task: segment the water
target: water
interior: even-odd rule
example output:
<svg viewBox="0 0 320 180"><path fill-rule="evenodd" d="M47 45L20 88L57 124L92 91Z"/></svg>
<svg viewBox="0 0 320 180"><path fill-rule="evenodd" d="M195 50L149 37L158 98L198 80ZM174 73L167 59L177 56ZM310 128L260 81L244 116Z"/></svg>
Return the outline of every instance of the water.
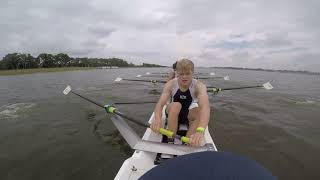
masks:
<svg viewBox="0 0 320 180"><path fill-rule="evenodd" d="M123 82L116 84L112 82L117 76L134 78L138 74L143 74L147 72L166 72L165 68L131 68L125 69L92 70L15 76L0 76L0 179L113 179L124 160L129 157L132 151L128 147L111 123L110 118L103 110L73 95L63 96L62 91L68 83L79 93L103 103L150 100L157 100L162 85L155 86L147 83ZM312 75L270 72L217 69L202 68L197 70L201 72L214 72L218 75L227 75L231 76L231 81L211 80L205 80L206 84L221 87L233 87L250 85L271 81L275 88L270 91L259 89L252 89L222 92L217 95L210 95L211 111L211 119L209 129L219 150L230 151L247 156L259 162L281 179L318 179L320 175L316 169L320 161L320 133L319 129L320 105L320 76ZM153 110L154 104L122 105L118 107L122 111L142 121L148 119ZM144 129L133 125L134 129L142 136Z"/></svg>

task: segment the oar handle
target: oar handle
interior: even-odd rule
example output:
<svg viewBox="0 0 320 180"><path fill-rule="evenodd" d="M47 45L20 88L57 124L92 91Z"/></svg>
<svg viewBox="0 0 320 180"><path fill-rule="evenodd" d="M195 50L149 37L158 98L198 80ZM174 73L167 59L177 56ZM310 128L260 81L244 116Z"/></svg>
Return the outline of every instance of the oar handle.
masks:
<svg viewBox="0 0 320 180"><path fill-rule="evenodd" d="M159 133L160 131L160 134L164 135L170 138L172 138L174 134L173 132L163 128L160 128Z"/></svg>
<svg viewBox="0 0 320 180"><path fill-rule="evenodd" d="M174 135L174 133L172 131L162 128L161 127L159 132L161 133L161 134L166 136L170 138L180 139L182 142L190 144L189 143L190 141L188 140L190 139L184 136Z"/></svg>
<svg viewBox="0 0 320 180"><path fill-rule="evenodd" d="M190 139L184 136L182 136L181 139L181 141L186 143L189 144L190 144Z"/></svg>

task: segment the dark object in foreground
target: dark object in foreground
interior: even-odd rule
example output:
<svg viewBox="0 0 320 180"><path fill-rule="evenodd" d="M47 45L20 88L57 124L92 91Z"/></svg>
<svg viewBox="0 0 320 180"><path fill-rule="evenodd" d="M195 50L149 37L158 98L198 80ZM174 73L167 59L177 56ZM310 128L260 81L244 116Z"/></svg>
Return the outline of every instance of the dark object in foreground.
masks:
<svg viewBox="0 0 320 180"><path fill-rule="evenodd" d="M274 176L263 167L253 160L251 160L243 156L236 155L232 153L226 152L204 152L194 153L177 157L166 161L152 169L142 176L139 180L154 180L175 179L179 179L190 180L188 179L201 180L207 179L214 180L235 180L233 179L242 180L274 180L278 179Z"/></svg>

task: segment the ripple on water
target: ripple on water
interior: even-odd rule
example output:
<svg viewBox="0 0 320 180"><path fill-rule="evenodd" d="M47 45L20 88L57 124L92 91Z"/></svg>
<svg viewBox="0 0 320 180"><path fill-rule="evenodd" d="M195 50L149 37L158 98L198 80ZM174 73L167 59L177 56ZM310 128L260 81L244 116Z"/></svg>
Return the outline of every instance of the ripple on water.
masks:
<svg viewBox="0 0 320 180"><path fill-rule="evenodd" d="M37 104L33 103L16 103L14 104L8 104L0 107L0 117L7 118L17 118L21 114L27 110L35 106Z"/></svg>

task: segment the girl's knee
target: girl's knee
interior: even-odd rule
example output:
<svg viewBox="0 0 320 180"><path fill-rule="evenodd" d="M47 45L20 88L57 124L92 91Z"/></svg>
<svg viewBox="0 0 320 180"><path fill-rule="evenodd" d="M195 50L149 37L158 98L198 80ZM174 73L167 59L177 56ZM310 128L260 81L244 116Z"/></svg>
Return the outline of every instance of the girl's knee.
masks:
<svg viewBox="0 0 320 180"><path fill-rule="evenodd" d="M181 103L177 102L173 102L169 104L169 110L168 108L169 112L170 113L179 113L182 107Z"/></svg>

